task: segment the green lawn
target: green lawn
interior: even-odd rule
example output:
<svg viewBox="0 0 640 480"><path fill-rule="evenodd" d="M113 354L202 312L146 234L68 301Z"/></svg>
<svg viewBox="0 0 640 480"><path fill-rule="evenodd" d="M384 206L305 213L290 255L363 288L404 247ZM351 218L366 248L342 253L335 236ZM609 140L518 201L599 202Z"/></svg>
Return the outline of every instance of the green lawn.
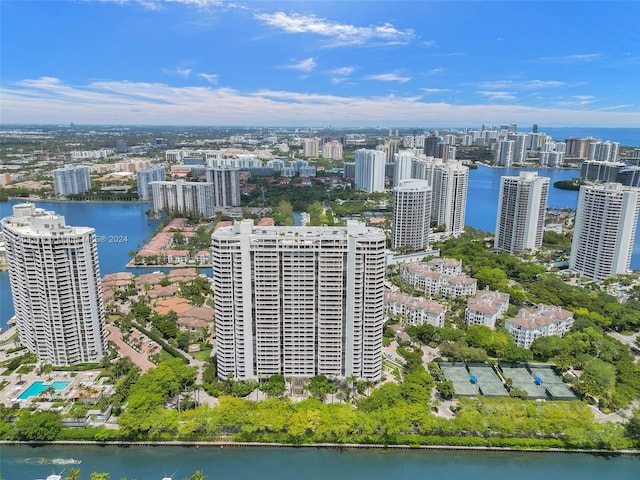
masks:
<svg viewBox="0 0 640 480"><path fill-rule="evenodd" d="M208 361L211 355L212 348L208 348L198 352L194 352L190 354L196 359L200 361Z"/></svg>

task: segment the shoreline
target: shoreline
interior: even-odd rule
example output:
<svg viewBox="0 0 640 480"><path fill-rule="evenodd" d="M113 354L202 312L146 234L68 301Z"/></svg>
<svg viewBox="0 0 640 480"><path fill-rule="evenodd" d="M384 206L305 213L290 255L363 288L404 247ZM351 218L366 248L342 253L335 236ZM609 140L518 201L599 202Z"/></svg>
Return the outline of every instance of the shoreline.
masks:
<svg viewBox="0 0 640 480"><path fill-rule="evenodd" d="M25 202L38 203L38 202L47 203L56 203L63 204L61 203L78 204L139 204L150 203L149 201L137 200L133 201L99 200L68 200L58 199L42 198L20 197L8 197L8 201L17 200Z"/></svg>
<svg viewBox="0 0 640 480"><path fill-rule="evenodd" d="M35 447L58 446L88 446L128 448L135 447L172 447L195 448L205 447L211 448L310 448L342 450L397 450L450 451L497 452L575 454L584 454L614 456L640 456L640 449L607 450L603 449L563 449L554 447L546 448L521 448L478 446L427 445L407 445L361 444L347 443L343 444L331 443L293 444L255 442L205 441L107 441L103 442L93 441L10 441L4 440L0 442L0 446L26 446Z"/></svg>
<svg viewBox="0 0 640 480"><path fill-rule="evenodd" d="M163 269L168 268L168 269L199 268L212 268L214 264L205 263L207 264L195 264L197 265L189 264L168 264L160 265L162 264L152 265L147 264L141 265L137 265L129 261L125 266L125 268L130 269L144 268L153 269Z"/></svg>

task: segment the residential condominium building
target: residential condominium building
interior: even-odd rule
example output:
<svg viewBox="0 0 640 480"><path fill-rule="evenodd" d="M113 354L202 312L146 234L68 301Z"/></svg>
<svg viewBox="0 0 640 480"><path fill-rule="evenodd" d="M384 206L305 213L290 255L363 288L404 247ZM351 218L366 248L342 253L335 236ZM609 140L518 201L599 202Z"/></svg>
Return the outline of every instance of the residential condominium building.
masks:
<svg viewBox="0 0 640 480"><path fill-rule="evenodd" d="M91 189L90 171L88 166L80 165L70 165L62 168L55 169L53 170L54 192L57 195L63 196L71 194L78 194L86 192Z"/></svg>
<svg viewBox="0 0 640 480"><path fill-rule="evenodd" d="M550 179L546 177L539 177L536 172L521 172L519 176L503 176L501 179L494 244L494 248L512 253L538 249L542 244L547 201Z"/></svg>
<svg viewBox="0 0 640 480"><path fill-rule="evenodd" d="M400 266L399 272L402 280L429 296L443 296L449 298L456 298L460 296L471 296L476 294L477 288L477 281L474 279L463 274L453 275L449 275L433 269L427 263L419 262L414 263L405 263Z"/></svg>
<svg viewBox="0 0 640 480"><path fill-rule="evenodd" d="M1 221L5 244L10 283L20 344L36 355L43 362L55 365L68 365L87 362L99 362L105 354L107 347L104 309L101 294L101 285L95 232L93 228L66 226L64 216L38 208L29 203L13 205L13 215L6 217Z"/></svg>
<svg viewBox="0 0 640 480"><path fill-rule="evenodd" d="M581 179L598 181L606 183L611 182L616 182L617 173L626 167L626 164L622 162L617 162L601 161L589 160L581 163L581 172L580 177Z"/></svg>
<svg viewBox="0 0 640 480"><path fill-rule="evenodd" d="M462 262L458 259L439 257L435 257L425 262L426 267L443 274L453 276L462 274Z"/></svg>
<svg viewBox="0 0 640 480"><path fill-rule="evenodd" d="M619 157L619 151L620 143L608 141L603 142L599 141L595 141L589 144L587 154L587 159L592 160L608 162L617 162Z"/></svg>
<svg viewBox="0 0 640 480"><path fill-rule="evenodd" d="M154 181L165 181L166 175L164 167L154 166L139 170L136 175L137 179L137 186L138 196L140 200L147 201L151 199L151 192L149 184Z"/></svg>
<svg viewBox="0 0 640 480"><path fill-rule="evenodd" d="M434 300L411 296L401 292L395 292L385 289L385 306L388 314L401 315L404 325L411 325L416 326L424 324L429 324L438 327L444 327L445 316L445 312L444 308L441 304Z"/></svg>
<svg viewBox="0 0 640 480"><path fill-rule="evenodd" d="M598 280L621 273L625 273L629 270L640 209L640 189L624 186L618 183L607 183L595 185L583 185L580 189L575 219L569 269L591 279Z"/></svg>
<svg viewBox="0 0 640 480"><path fill-rule="evenodd" d="M418 250L428 248L431 216L431 188L428 182L423 180L402 180L400 185L393 189L394 197L394 205L392 229L392 248L409 247Z"/></svg>
<svg viewBox="0 0 640 480"><path fill-rule="evenodd" d="M323 144L322 153L322 157L326 159L338 160L342 160L343 156L343 144L337 140L333 140Z"/></svg>
<svg viewBox="0 0 640 480"><path fill-rule="evenodd" d="M469 169L459 162L451 161L444 163L435 163L433 172L432 193L432 204L431 221L440 226L444 226L444 231L450 235L458 235L464 232L469 174Z"/></svg>
<svg viewBox="0 0 640 480"><path fill-rule="evenodd" d="M346 227L289 227L255 226L252 220L244 220L233 225L219 228L212 235L213 286L215 302L217 364L219 379L226 379L229 374L240 380L264 378L277 373L290 377L311 377L320 374L343 378L351 375L373 381L380 380L384 305L385 237L382 230L365 226L357 222L348 222Z"/></svg>
<svg viewBox="0 0 640 480"><path fill-rule="evenodd" d="M490 291L488 287L484 290L478 291L475 297L472 297L467 300L467 306L465 312L465 321L467 325L475 325L486 326L494 329L497 321L502 318L508 309L510 294L494 291Z"/></svg>
<svg viewBox="0 0 640 480"><path fill-rule="evenodd" d="M412 174L414 160L418 158L414 151L402 150L395 154L394 159L393 187L397 187L402 180L409 180L415 178Z"/></svg>
<svg viewBox="0 0 640 480"><path fill-rule="evenodd" d="M215 207L231 207L240 206L241 202L240 175L239 169L235 168L221 167L217 168L207 168L205 173L207 182L213 184L214 192L214 203Z"/></svg>
<svg viewBox="0 0 640 480"><path fill-rule="evenodd" d="M182 180L174 181L156 181L149 184L151 188L152 209L153 213L168 212L177 213L187 215L200 215L204 217L213 217L215 213L214 192L214 186L212 183L196 182L186 182Z"/></svg>
<svg viewBox="0 0 640 480"><path fill-rule="evenodd" d="M538 308L522 308L516 317L510 318L505 320L505 327L513 337L517 346L529 348L535 339L544 336L558 336L563 337L569 330L573 324L573 313L556 306L538 305Z"/></svg>
<svg viewBox="0 0 640 480"><path fill-rule="evenodd" d="M385 189L385 174L386 156L385 152L367 149L358 149L355 154L355 188L369 192L383 192Z"/></svg>
<svg viewBox="0 0 640 480"><path fill-rule="evenodd" d="M502 140L496 143L495 158L497 166L509 168L513 165L514 158L515 152L515 140Z"/></svg>
<svg viewBox="0 0 640 480"><path fill-rule="evenodd" d="M310 138L308 139L304 139L302 143L303 149L303 156L306 157L316 158L319 157L320 149L320 140L317 138Z"/></svg>

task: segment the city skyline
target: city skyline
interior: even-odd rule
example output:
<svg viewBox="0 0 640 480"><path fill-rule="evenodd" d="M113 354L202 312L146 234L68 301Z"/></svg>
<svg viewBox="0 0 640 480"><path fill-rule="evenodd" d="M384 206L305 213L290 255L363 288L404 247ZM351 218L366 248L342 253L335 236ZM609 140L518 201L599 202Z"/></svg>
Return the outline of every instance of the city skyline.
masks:
<svg viewBox="0 0 640 480"><path fill-rule="evenodd" d="M20 2L11 0L0 3L2 55L0 111L2 123L193 125L411 126L432 125L458 127L484 123L516 122L522 124L629 127L640 124L636 82L640 68L636 29L640 12L634 2L378 2L226 2L214 0L114 0L74 2ZM65 34L52 35L52 28ZM580 22L571 20L579 13Z"/></svg>

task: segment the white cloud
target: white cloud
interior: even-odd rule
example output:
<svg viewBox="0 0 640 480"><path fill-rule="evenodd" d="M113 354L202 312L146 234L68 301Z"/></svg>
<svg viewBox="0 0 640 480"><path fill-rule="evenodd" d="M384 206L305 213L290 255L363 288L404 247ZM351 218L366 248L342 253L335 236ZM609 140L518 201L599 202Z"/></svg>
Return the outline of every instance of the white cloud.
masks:
<svg viewBox="0 0 640 480"><path fill-rule="evenodd" d="M198 75L206 80L210 83L215 85L218 81L218 75L216 74L198 73Z"/></svg>
<svg viewBox="0 0 640 480"><path fill-rule="evenodd" d="M426 71L425 74L428 76L432 76L441 73L445 71L445 69L441 67L437 67Z"/></svg>
<svg viewBox="0 0 640 480"><path fill-rule="evenodd" d="M575 95L567 98L562 97L557 101L555 102L554 106L564 108L572 108L576 109L585 107L592 104L596 101L596 97L589 95Z"/></svg>
<svg viewBox="0 0 640 480"><path fill-rule="evenodd" d="M314 34L328 39L331 47L351 45L383 44L387 45L400 44L407 44L416 37L414 30L410 29L401 30L388 23L378 26L369 26L363 27L347 24L343 24L313 15L305 15L294 13L278 12L274 13L256 13L254 17L270 26L280 29L287 33L303 33Z"/></svg>
<svg viewBox="0 0 640 480"><path fill-rule="evenodd" d="M560 56L542 57L538 58L538 61L550 63L583 63L595 61L605 58L603 54L597 53L591 53L589 54L575 54Z"/></svg>
<svg viewBox="0 0 640 480"><path fill-rule="evenodd" d="M624 104L620 105L616 105L607 107L603 107L598 110L604 111L615 110L629 108L633 106L632 104Z"/></svg>
<svg viewBox="0 0 640 480"><path fill-rule="evenodd" d="M163 69L162 71L165 73L169 74L173 74L186 78L190 76L192 72L192 69L188 68L184 68L176 67L178 68L170 69Z"/></svg>
<svg viewBox="0 0 640 480"><path fill-rule="evenodd" d="M352 74L355 70L355 68L353 67L340 67L329 71L330 74L341 76L348 76Z"/></svg>
<svg viewBox="0 0 640 480"><path fill-rule="evenodd" d="M183 4L200 8L204 8L223 5L222 0L98 0L103 3L132 4L137 4L148 10L156 11L157 10L161 10L165 4ZM92 0L84 0L87 1L94 1Z"/></svg>
<svg viewBox="0 0 640 480"><path fill-rule="evenodd" d="M491 100L515 100L515 96L512 92L502 91L478 91L479 94L488 98Z"/></svg>
<svg viewBox="0 0 640 480"><path fill-rule="evenodd" d="M559 81L548 81L536 80L524 81L502 80L501 81L485 82L480 83L480 87L484 89L510 89L533 90L548 88L562 87L569 85L567 82Z"/></svg>
<svg viewBox="0 0 640 480"><path fill-rule="evenodd" d="M310 57L310 58L305 59L293 64L284 66L283 68L297 70L304 72L310 72L316 68L316 62L314 58Z"/></svg>
<svg viewBox="0 0 640 480"><path fill-rule="evenodd" d="M371 80L390 82L394 82L405 83L411 80L413 77L400 76L394 73L384 73L386 74L381 74L369 75L367 78Z"/></svg>
<svg viewBox="0 0 640 480"><path fill-rule="evenodd" d="M435 88L421 88L422 91L426 93L439 93L451 91L451 89Z"/></svg>
<svg viewBox="0 0 640 480"><path fill-rule="evenodd" d="M95 82L84 85L69 85L54 77L40 77L4 86L0 105L5 123L34 123L127 124L173 125L177 122L190 125L263 125L267 126L335 124L356 126L389 123L400 126L431 125L469 126L484 123L498 123L505 122L530 123L534 120L549 126L636 126L640 115L638 111L606 111L586 108L583 104L568 108L540 108L517 105L512 102L499 104L456 105L422 101L414 97L351 97L295 92L266 90L244 93L233 89L208 86L173 87L165 84L122 81L109 81ZM592 101L594 97L583 96L566 100L577 102Z"/></svg>

